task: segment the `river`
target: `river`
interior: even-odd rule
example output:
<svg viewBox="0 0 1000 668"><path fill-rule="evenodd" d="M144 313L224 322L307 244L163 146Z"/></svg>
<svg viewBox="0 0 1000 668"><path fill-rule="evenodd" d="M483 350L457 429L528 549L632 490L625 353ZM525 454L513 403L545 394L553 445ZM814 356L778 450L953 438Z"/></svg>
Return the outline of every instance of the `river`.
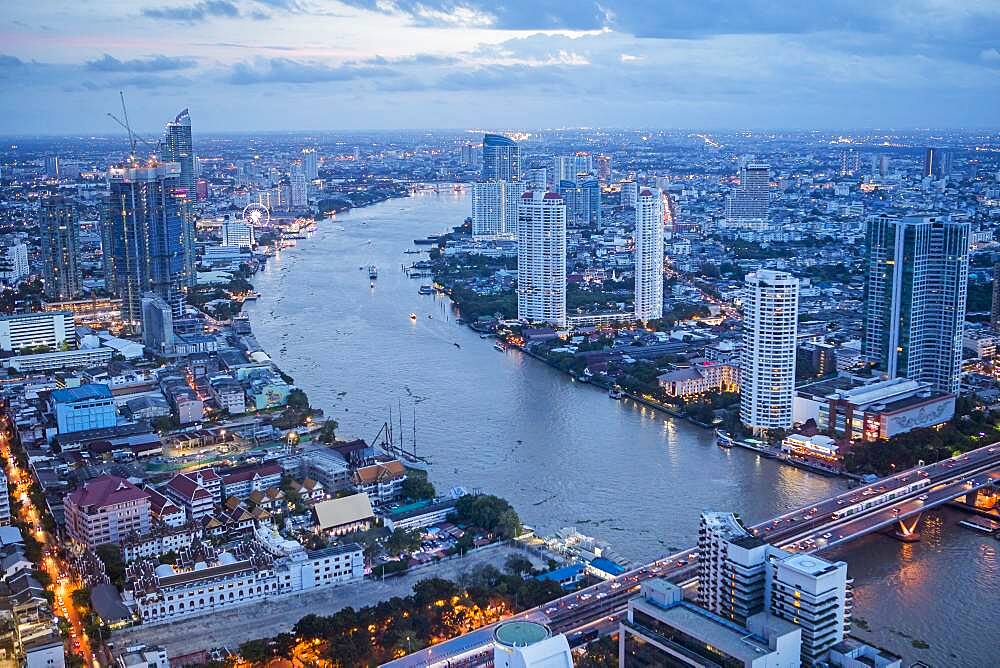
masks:
<svg viewBox="0 0 1000 668"><path fill-rule="evenodd" d="M372 439L392 409L396 421L400 404L408 449L415 420L417 452L431 461L430 478L441 492L459 485L508 498L525 522L545 534L566 525L608 541L624 556L639 562L694 544L701 510L733 510L752 523L839 492L844 482L798 470L740 449L717 448L710 432L628 401L614 401L597 388L571 382L567 376L514 350L503 354L466 327L457 324L447 297L417 294L421 281L407 278L400 268L423 256L404 253L416 238L445 232L469 215L469 194L426 192L337 215L336 219L322 221L312 237L280 253L253 279L261 299L247 307L257 340L309 396L311 402L339 422L342 436ZM853 555L866 558L890 541L874 536L839 557L848 561L858 586L858 614L876 628L882 604L877 595L866 597L866 574L881 579L880 564L898 571L899 558L887 552L884 559L855 569ZM952 638L940 623L941 630L914 628L913 635L932 644L926 655ZM380 269L375 287L370 286L366 267L373 263ZM928 618L927 625L949 617L946 608ZM887 642L888 647L914 657L913 649ZM955 604L955 598L946 596L937 605ZM993 578L993 611L999 605ZM929 602L916 614L927 615ZM885 606L886 615L899 610Z"/></svg>

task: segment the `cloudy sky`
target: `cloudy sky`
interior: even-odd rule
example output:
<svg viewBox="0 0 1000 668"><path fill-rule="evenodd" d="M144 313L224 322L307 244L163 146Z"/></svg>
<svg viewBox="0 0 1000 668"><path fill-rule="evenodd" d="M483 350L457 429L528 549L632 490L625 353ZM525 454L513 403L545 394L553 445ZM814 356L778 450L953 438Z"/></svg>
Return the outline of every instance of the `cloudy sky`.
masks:
<svg viewBox="0 0 1000 668"><path fill-rule="evenodd" d="M522 128L591 126L669 128L896 128L997 127L1000 123L1000 3L996 0L862 0L782 2L767 0L204 0L37 0L5 3L0 31L0 134L106 132L116 129L104 113L118 109L117 90L125 89L134 124L144 130L156 129L183 107L189 107L196 130L327 130L384 128Z"/></svg>

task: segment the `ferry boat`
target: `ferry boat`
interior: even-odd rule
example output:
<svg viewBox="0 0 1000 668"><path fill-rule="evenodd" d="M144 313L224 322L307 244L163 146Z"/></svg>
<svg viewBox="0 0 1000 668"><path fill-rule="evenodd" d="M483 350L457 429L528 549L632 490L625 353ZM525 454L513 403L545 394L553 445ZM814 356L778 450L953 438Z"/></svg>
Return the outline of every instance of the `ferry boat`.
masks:
<svg viewBox="0 0 1000 668"><path fill-rule="evenodd" d="M507 349L505 344L499 341L494 344L494 349L501 352L506 352Z"/></svg>
<svg viewBox="0 0 1000 668"><path fill-rule="evenodd" d="M429 295L433 293L433 287L430 285L421 285L418 290L418 293L422 295Z"/></svg>
<svg viewBox="0 0 1000 668"><path fill-rule="evenodd" d="M618 400L622 399L624 397L624 393L618 385L614 385L609 389L608 396L613 399Z"/></svg>
<svg viewBox="0 0 1000 668"><path fill-rule="evenodd" d="M377 279L377 267L374 265L370 265L368 269L370 279L373 280Z"/></svg>
<svg viewBox="0 0 1000 668"><path fill-rule="evenodd" d="M731 448L734 444L734 440L730 434L726 430L717 429L715 432L717 445L724 448Z"/></svg>

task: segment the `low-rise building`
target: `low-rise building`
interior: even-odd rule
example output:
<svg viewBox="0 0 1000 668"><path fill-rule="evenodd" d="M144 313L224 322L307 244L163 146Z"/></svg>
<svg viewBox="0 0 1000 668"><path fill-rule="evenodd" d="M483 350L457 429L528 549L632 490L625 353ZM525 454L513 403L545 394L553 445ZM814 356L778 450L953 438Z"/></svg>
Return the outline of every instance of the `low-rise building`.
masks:
<svg viewBox="0 0 1000 668"><path fill-rule="evenodd" d="M316 504L313 508L316 531L336 536L342 535L356 531L363 531L369 529L374 521L374 515L369 497L364 493L359 493L350 496L322 501Z"/></svg>
<svg viewBox="0 0 1000 668"><path fill-rule="evenodd" d="M66 530L70 538L91 549L106 543L119 543L132 534L147 534L151 526L151 516L149 494L122 478L106 475L89 481L65 498L64 509Z"/></svg>
<svg viewBox="0 0 1000 668"><path fill-rule="evenodd" d="M419 502L398 508L390 512L383 517L384 525L392 531L403 529L411 529L427 527L446 521L448 515L454 512L456 501L451 498L428 502Z"/></svg>
<svg viewBox="0 0 1000 668"><path fill-rule="evenodd" d="M277 463L242 466L220 471L224 497L235 497L242 500L247 498L255 491L260 492L280 485L282 474L282 469Z"/></svg>
<svg viewBox="0 0 1000 668"><path fill-rule="evenodd" d="M117 668L170 668L169 658L165 649L156 645L138 645L127 647L116 659Z"/></svg>
<svg viewBox="0 0 1000 668"><path fill-rule="evenodd" d="M121 542L122 556L125 563L130 563L141 559L156 558L171 551L177 553L189 547L201 539L203 533L201 528L196 526L174 528L170 527L158 528L148 534L140 536L133 536Z"/></svg>
<svg viewBox="0 0 1000 668"><path fill-rule="evenodd" d="M698 359L691 362L690 366L678 368L667 372L657 377L658 383L668 396L684 398L713 391L724 392L734 392L739 390L739 371L735 365L706 359Z"/></svg>
<svg viewBox="0 0 1000 668"><path fill-rule="evenodd" d="M384 462L377 462L373 464L355 469L353 476L353 485L356 492L364 493L378 505L390 503L398 499L401 494L402 485L406 478L405 468L400 460L391 460Z"/></svg>
<svg viewBox="0 0 1000 668"><path fill-rule="evenodd" d="M110 388L103 384L85 384L77 387L55 390L51 394L50 399L56 419L59 434L113 427L117 424L118 416L117 408Z"/></svg>

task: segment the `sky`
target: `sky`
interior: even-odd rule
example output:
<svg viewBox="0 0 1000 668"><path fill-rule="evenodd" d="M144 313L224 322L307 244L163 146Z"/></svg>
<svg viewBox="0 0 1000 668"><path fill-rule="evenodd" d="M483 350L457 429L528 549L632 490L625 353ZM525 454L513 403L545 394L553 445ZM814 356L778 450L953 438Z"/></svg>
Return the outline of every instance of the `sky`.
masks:
<svg viewBox="0 0 1000 668"><path fill-rule="evenodd" d="M862 0L779 2L768 0L307 0L35 0L3 3L0 20L0 134L112 133L118 129L105 113L119 111L118 90L125 90L132 122L141 131L155 131L184 107L189 108L195 132L428 128L516 128L608 127L706 129L996 128L1000 123L1000 0Z"/></svg>

